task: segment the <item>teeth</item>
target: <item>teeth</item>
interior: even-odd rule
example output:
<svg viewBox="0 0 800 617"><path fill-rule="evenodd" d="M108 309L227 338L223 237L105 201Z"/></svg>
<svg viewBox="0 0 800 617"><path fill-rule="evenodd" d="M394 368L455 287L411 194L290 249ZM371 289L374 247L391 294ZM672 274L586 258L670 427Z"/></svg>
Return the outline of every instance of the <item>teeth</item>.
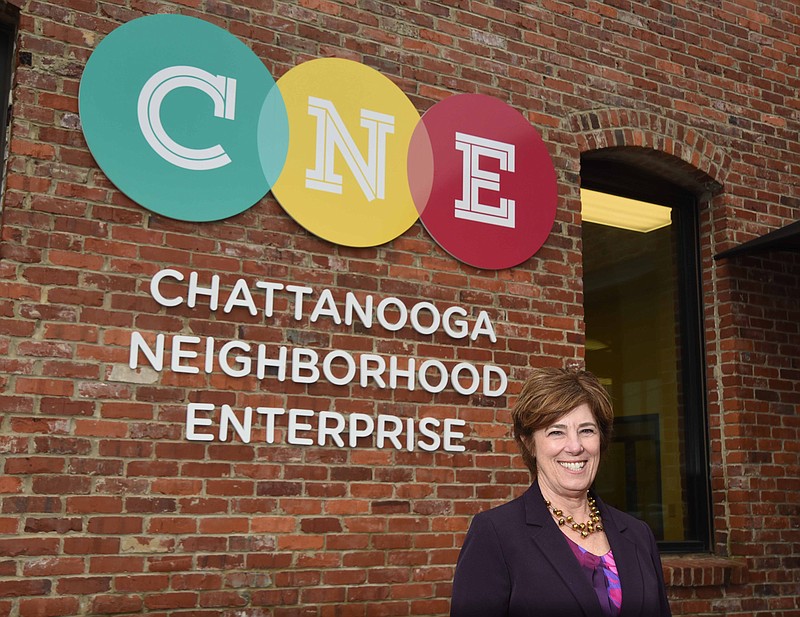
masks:
<svg viewBox="0 0 800 617"><path fill-rule="evenodd" d="M583 462L577 462L573 463L567 462L559 462L559 464L570 470L574 471L578 471L582 469L585 465L585 461Z"/></svg>

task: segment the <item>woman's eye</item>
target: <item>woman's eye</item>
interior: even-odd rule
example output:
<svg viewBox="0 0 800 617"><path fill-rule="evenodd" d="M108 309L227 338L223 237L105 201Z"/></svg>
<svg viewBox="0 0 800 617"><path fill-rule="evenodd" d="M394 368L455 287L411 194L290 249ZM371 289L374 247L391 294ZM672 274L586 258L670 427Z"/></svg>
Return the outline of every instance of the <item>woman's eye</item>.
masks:
<svg viewBox="0 0 800 617"><path fill-rule="evenodd" d="M582 433L587 435L591 435L595 434L595 430L592 428L584 428L586 429L582 429Z"/></svg>

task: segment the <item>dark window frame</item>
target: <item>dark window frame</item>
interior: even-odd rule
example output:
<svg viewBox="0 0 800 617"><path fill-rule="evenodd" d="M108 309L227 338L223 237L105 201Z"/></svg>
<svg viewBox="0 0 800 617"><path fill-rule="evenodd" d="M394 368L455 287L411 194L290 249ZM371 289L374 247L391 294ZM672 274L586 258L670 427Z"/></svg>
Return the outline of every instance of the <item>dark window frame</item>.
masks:
<svg viewBox="0 0 800 617"><path fill-rule="evenodd" d="M688 536L696 539L680 542L658 542L660 551L667 553L688 553L707 552L711 551L712 523L706 383L705 341L703 323L702 286L699 234L698 196L668 180L643 168L618 160L604 160L600 152L581 158L581 187L672 207L673 221L678 236L677 259L679 304L678 315L681 338L681 396L684 403L686 492L689 530Z"/></svg>
<svg viewBox="0 0 800 617"><path fill-rule="evenodd" d="M11 106L10 96L12 83L12 79L15 66L15 49L19 16L19 9L5 1L0 0L0 161L5 161L7 143L6 142L8 128L10 120Z"/></svg>

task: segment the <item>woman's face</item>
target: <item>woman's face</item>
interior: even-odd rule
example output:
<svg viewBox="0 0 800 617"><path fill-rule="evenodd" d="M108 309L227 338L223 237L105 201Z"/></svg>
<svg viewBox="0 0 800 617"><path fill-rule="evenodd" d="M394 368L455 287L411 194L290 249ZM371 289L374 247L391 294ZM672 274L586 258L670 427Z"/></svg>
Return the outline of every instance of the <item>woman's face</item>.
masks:
<svg viewBox="0 0 800 617"><path fill-rule="evenodd" d="M531 444L537 465L538 483L552 494L573 497L586 492L590 487L596 475L600 458L600 432L593 413L587 404L582 404L557 420L553 424L534 432Z"/></svg>

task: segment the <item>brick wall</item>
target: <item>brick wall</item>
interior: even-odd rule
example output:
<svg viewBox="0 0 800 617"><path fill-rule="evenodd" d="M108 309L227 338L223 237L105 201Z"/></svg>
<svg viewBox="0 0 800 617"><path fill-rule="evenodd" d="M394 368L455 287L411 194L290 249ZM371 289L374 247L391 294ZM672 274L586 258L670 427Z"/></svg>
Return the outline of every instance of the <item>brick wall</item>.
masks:
<svg viewBox="0 0 800 617"><path fill-rule="evenodd" d="M728 301L719 303L718 350L709 369L713 385L711 407L712 467L712 482L716 502L714 522L717 554L748 562L747 585L731 588L717 604L722 610L757 615L796 615L798 608L798 534L797 515L800 502L800 398L798 353L800 349L800 260L797 255L746 256L718 266L718 294Z"/></svg>
<svg viewBox="0 0 800 617"><path fill-rule="evenodd" d="M800 217L800 156L798 111L800 8L793 0L700 2L562 1L380 2L372 0L291 2L22 0L3 211L0 289L0 613L23 617L98 614L333 616L446 615L454 562L471 515L521 493L528 481L508 431L508 409L528 366L581 364L583 343L579 203L580 153L610 146L637 146L661 152L679 176L723 188L702 200L700 215L714 528L713 554L664 559L676 615L800 616L800 438L800 261L788 254L714 261L712 255ZM361 61L391 78L421 111L454 92L479 92L496 96L525 113L545 139L559 175L559 209L551 237L537 255L512 271L479 271L454 261L417 225L386 246L367 249L340 248L311 236L292 221L270 196L245 213L219 223L178 223L150 213L121 195L98 169L83 140L76 104L79 79L88 55L105 34L136 16L166 11L204 17L245 40L277 78L302 60L333 55ZM308 347L505 366L511 378L507 395L499 398L314 384L305 385L201 373L193 376L126 368L133 329L153 340L159 331ZM473 318L484 309L497 327L497 343L345 326L292 320L283 297L273 318L159 306L148 293L150 276L164 268L221 276L223 289L240 279L306 284L340 298L347 292L463 306ZM465 452L295 446L284 442L189 442L183 437L186 404L203 401L238 409L260 405L465 420Z"/></svg>

